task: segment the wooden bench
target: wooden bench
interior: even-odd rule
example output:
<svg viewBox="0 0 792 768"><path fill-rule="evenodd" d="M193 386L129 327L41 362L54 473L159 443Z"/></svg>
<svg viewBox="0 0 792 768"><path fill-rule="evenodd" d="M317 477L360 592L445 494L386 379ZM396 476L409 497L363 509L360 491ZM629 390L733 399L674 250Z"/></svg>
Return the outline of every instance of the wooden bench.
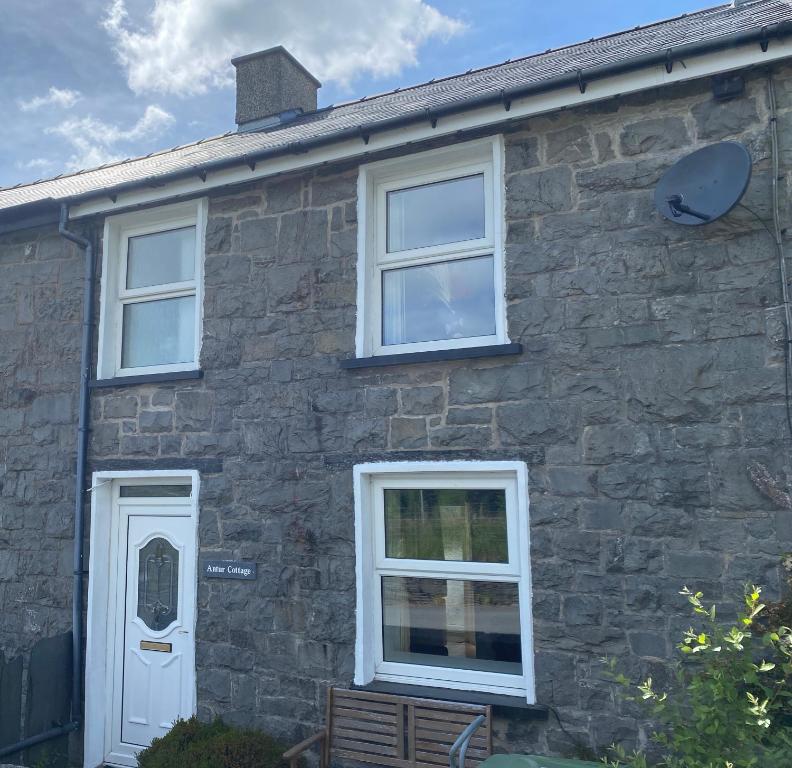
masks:
<svg viewBox="0 0 792 768"><path fill-rule="evenodd" d="M318 743L320 750L320 768L329 768L332 757L363 763L372 763L389 768L436 768L449 765L449 753L457 741L455 751L464 761L464 768L475 768L492 753L491 706L457 703L355 690L329 688L327 702L326 727L282 755L292 768L296 768L300 755L313 745Z"/></svg>

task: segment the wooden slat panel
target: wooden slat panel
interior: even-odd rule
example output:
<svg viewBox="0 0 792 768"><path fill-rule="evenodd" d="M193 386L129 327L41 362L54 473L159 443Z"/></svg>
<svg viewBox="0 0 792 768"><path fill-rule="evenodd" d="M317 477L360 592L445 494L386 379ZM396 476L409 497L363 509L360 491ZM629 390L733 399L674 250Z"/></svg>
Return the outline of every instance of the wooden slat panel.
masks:
<svg viewBox="0 0 792 768"><path fill-rule="evenodd" d="M404 728L405 724L405 707L404 703L399 703L397 710L396 730L397 748L397 754L399 758L405 758L405 732Z"/></svg>
<svg viewBox="0 0 792 768"><path fill-rule="evenodd" d="M450 745L441 745L434 743L419 742L416 743L416 752L429 753L448 756ZM475 748L471 746L466 753L472 757L483 758L490 756L487 749Z"/></svg>
<svg viewBox="0 0 792 768"><path fill-rule="evenodd" d="M379 744L375 744L367 742L361 742L341 738L337 738L336 743L337 749L356 752L360 754L375 754L396 757L395 751L393 746Z"/></svg>
<svg viewBox="0 0 792 768"><path fill-rule="evenodd" d="M422 720L416 723L416 728L426 732L426 735L430 735L433 732L459 735L473 720L472 718L466 723L457 723L437 721L432 721ZM476 730L476 737L486 733L487 729L484 723Z"/></svg>
<svg viewBox="0 0 792 768"><path fill-rule="evenodd" d="M376 733L354 729L346 729L337 727L334 731L334 736L341 739L349 739L366 743L375 743L388 745L394 748L398 747L399 740L397 739L396 734L392 731L388 734Z"/></svg>
<svg viewBox="0 0 792 768"><path fill-rule="evenodd" d="M359 710L355 710L336 708L333 714L335 719L344 718L354 720L364 720L387 723L395 725L396 717L395 712L390 714L375 712L367 712Z"/></svg>
<svg viewBox="0 0 792 768"><path fill-rule="evenodd" d="M463 703L461 702L453 702L431 699L424 699L409 697L414 703L417 708L429 710L440 710L448 712L472 712L478 714L484 714L489 705Z"/></svg>
<svg viewBox="0 0 792 768"><path fill-rule="evenodd" d="M355 751L343 750L338 750L333 753L337 757L368 763L374 763L381 766L387 766L390 768L413 768L413 764L408 760L376 755L362 755Z"/></svg>
<svg viewBox="0 0 792 768"><path fill-rule="evenodd" d="M430 736L435 733L443 733L454 736L454 739L474 721L470 720L466 723L442 723L438 720L419 720L415 725L416 731L423 731L425 735ZM488 730L484 721L476 730L474 736L486 736Z"/></svg>
<svg viewBox="0 0 792 768"><path fill-rule="evenodd" d="M355 719L343 717L334 719L334 729L353 729L375 733L390 734L394 733L394 726L390 724L360 719Z"/></svg>
<svg viewBox="0 0 792 768"><path fill-rule="evenodd" d="M488 718L472 737L468 751L465 768L479 768L480 762L491 754L491 708L487 706L448 702L363 691L348 691L341 689L331 689L328 696L329 719L331 736L328 740L328 751L338 758L373 764L386 768L439 768L447 766L449 749L460 733L481 713ZM405 714L407 729L406 745L404 736Z"/></svg>
<svg viewBox="0 0 792 768"><path fill-rule="evenodd" d="M386 694L364 691L353 691L342 689L335 689L335 699L337 702L342 700L357 701L364 705L368 705L374 703L395 706L406 697L397 696L392 694Z"/></svg>
<svg viewBox="0 0 792 768"><path fill-rule="evenodd" d="M439 753L427 752L416 750L416 760L417 764L426 763L424 764L439 765L447 765L449 761L447 754L445 755Z"/></svg>
<svg viewBox="0 0 792 768"><path fill-rule="evenodd" d="M474 717L480 714L486 715L486 711L458 712L447 712L438 709L432 710L428 710L416 707L416 719L421 720L434 721L439 720L443 722L470 723Z"/></svg>
<svg viewBox="0 0 792 768"><path fill-rule="evenodd" d="M410 701L407 705L408 713L408 729L407 733L408 751L408 756L414 765L416 759L415 754L415 740L413 735L415 731L415 705Z"/></svg>
<svg viewBox="0 0 792 768"><path fill-rule="evenodd" d="M400 705L396 703L389 703L377 701L375 702L366 702L359 699L353 699L337 697L333 704L336 708L341 707L358 711L370 711L388 713L395 713L397 709Z"/></svg>
<svg viewBox="0 0 792 768"><path fill-rule="evenodd" d="M427 752L420 750L416 750L416 761L419 765L422 763L433 765L448 765L449 761L448 753L432 752ZM469 751L466 756L466 765L470 762L481 762L489 755L472 754Z"/></svg>
<svg viewBox="0 0 792 768"><path fill-rule="evenodd" d="M445 734L433 733L428 736L416 731L416 742L426 744L437 744L449 747L453 744L459 734ZM470 746L479 749L487 750L488 746L488 739L485 737L475 737L470 740Z"/></svg>

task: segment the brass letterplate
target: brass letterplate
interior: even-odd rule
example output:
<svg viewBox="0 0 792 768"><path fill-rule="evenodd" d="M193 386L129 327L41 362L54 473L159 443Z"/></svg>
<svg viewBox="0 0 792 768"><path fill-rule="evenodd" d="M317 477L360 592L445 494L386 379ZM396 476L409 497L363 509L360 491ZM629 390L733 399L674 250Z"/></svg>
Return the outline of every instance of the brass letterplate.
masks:
<svg viewBox="0 0 792 768"><path fill-rule="evenodd" d="M140 640L140 649L145 650L169 653L172 653L172 644L170 643L159 642Z"/></svg>

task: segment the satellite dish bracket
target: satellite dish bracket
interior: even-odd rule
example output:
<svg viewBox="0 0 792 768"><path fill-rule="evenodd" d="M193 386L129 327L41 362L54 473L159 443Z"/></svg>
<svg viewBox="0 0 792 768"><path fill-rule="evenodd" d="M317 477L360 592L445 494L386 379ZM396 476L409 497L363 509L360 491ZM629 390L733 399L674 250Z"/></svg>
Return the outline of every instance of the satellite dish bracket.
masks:
<svg viewBox="0 0 792 768"><path fill-rule="evenodd" d="M687 214L699 219L702 221L708 221L712 218L709 215L696 211L683 203L683 195L678 194L667 197L667 202L673 216L677 218L683 214Z"/></svg>

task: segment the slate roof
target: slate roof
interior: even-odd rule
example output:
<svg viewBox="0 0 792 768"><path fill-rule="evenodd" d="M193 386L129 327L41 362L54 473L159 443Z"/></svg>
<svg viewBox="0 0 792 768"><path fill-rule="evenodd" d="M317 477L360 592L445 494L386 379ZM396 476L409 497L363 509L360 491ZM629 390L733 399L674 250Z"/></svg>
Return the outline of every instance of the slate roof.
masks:
<svg viewBox="0 0 792 768"><path fill-rule="evenodd" d="M247 157L286 150L296 142L334 141L360 126L376 127L401 117L425 115L427 110L443 109L469 98L489 94L496 96L503 90L542 83L562 74L618 62L628 62L646 54L662 54L670 48L693 43L717 43L719 38L776 24L792 22L792 0L756 0L736 6L723 5L644 26L434 81L322 109L306 114L287 124L262 131L243 133L235 132L157 153L51 179L0 189L0 211L31 203L88 196L135 183L149 183L179 172L188 172L215 163L242 161Z"/></svg>

